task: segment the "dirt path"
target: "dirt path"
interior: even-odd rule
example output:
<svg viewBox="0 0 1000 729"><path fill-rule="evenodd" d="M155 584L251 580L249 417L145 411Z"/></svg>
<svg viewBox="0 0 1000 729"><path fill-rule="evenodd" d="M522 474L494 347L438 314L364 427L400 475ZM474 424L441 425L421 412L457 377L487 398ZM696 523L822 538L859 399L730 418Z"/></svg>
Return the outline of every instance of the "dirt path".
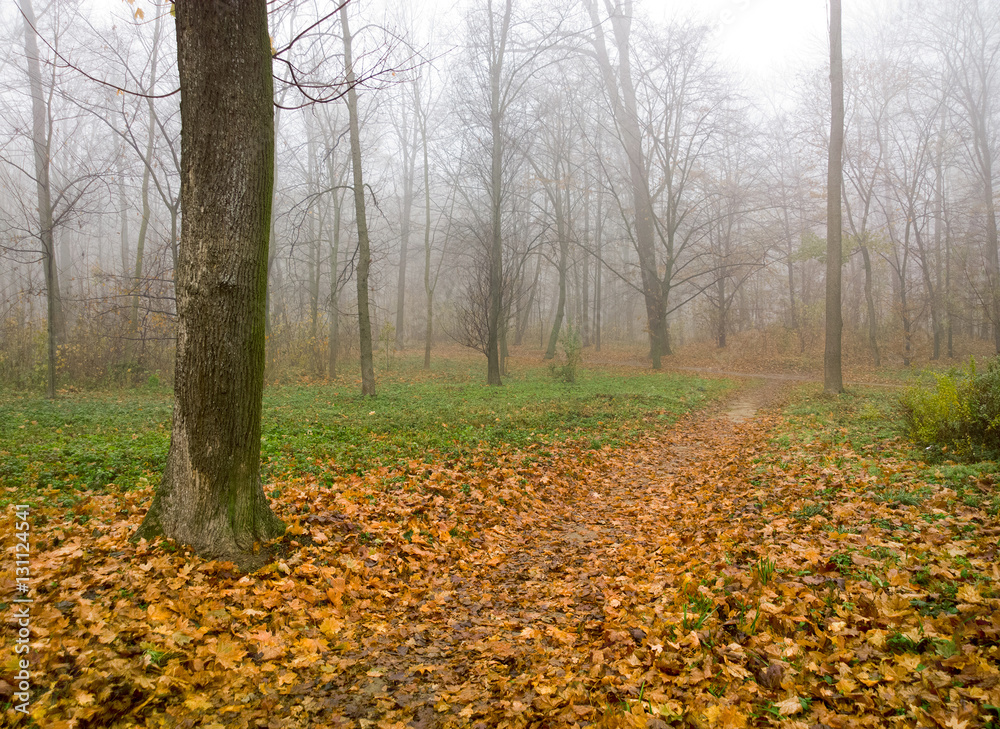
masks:
<svg viewBox="0 0 1000 729"><path fill-rule="evenodd" d="M39 598L32 606L33 625L45 630L29 656L38 687L34 724L58 729L137 726L218 729L349 727L361 729L584 729L728 729L748 727L986 727L1000 705L1000 600L996 514L959 500L949 486L926 481L922 465L888 445L856 450L841 434L797 439L771 410L787 383L758 378L745 382L730 402L695 413L616 452L542 441L520 450L483 450L453 462L413 462L404 469L377 469L330 484L305 476L282 484L289 531L284 558L251 575L152 545L126 545L149 491L96 495L85 505L92 518L77 533L51 529L37 559ZM9 708L2 719L12 726L29 725ZM777 452L770 438L779 432L785 445ZM0 674L0 696L14 689ZM985 496L993 480L978 484Z"/></svg>
<svg viewBox="0 0 1000 729"><path fill-rule="evenodd" d="M739 453L761 447L765 428L746 420L777 396L777 388L754 381L712 416L690 415L674 427L649 436L626 455L552 476L549 493L526 510L511 510L484 535L471 558L410 575L406 597L395 602L389 590L381 607L373 604L363 628L362 650L345 656L351 667L327 682L305 682L292 693L310 696L318 710L310 717L313 726L409 727L510 726L584 727L598 720L612 698L637 694L638 687L610 680L616 661L634 660L634 651L647 642L659 595L680 575L715 558L714 530L700 527L721 518L754 516L753 497L738 466ZM708 480L737 485L716 495ZM692 562L681 547L698 548L702 558Z"/></svg>

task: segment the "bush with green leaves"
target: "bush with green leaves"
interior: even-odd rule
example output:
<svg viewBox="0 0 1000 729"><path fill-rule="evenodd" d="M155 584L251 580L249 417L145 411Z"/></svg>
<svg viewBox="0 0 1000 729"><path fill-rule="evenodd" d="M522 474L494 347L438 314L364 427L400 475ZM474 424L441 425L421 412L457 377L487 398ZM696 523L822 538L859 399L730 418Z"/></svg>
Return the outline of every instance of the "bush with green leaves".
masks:
<svg viewBox="0 0 1000 729"><path fill-rule="evenodd" d="M994 456L1000 454L1000 356L989 361L985 371L979 372L973 358L965 369L934 375L937 383L931 388L917 387L907 390L902 400L909 433L914 440L922 445L946 448L963 457Z"/></svg>
<svg viewBox="0 0 1000 729"><path fill-rule="evenodd" d="M578 369L582 361L582 341L579 333L573 326L567 326L560 335L559 342L563 351L564 357L562 363L550 363L550 371L555 379L568 383L576 383Z"/></svg>

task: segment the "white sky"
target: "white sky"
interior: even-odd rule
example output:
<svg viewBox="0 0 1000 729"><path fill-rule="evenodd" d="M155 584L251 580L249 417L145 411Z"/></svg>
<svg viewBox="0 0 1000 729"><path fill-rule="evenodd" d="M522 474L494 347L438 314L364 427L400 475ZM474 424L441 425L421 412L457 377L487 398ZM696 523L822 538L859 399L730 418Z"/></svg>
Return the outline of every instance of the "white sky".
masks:
<svg viewBox="0 0 1000 729"><path fill-rule="evenodd" d="M715 39L722 59L747 76L749 81L768 87L824 62L827 53L828 5L826 0L638 0L654 18L669 17L674 14L691 15L707 22L715 31ZM846 0L843 13L845 25L851 8L866 4L866 0Z"/></svg>
<svg viewBox="0 0 1000 729"><path fill-rule="evenodd" d="M824 63L828 52L827 35L828 0L635 0L656 21L676 15L695 17L709 24L715 31L714 37L722 60L746 76L751 85L761 91L779 92L800 72L814 68ZM876 6L891 4L896 0L843 0L844 28L849 28L852 17L866 13ZM416 0L417 7L446 9L460 3L454 0ZM128 0L89 0L99 7L103 6L121 13ZM353 0L360 6L389 6L408 0ZM149 0L136 0L138 5L148 5Z"/></svg>

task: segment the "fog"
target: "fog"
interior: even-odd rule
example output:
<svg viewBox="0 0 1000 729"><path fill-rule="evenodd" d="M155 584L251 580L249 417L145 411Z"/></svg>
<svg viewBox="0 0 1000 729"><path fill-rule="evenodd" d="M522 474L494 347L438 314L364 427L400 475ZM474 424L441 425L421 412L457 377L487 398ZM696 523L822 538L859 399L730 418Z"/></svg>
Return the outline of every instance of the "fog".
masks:
<svg viewBox="0 0 1000 729"><path fill-rule="evenodd" d="M350 2L370 253L370 318L376 347L427 353L454 343L488 354L490 336L499 337L500 357L518 349L552 355L569 336L587 352L629 347L665 358L687 346L765 341L777 350L800 354L822 348L830 91L825 4L740 0L693 3L468 1L413 4ZM173 283L181 229L180 124L176 50L170 6L144 2L19 2L0 8L0 379L16 387L40 387L53 357L60 385L122 384L172 378L175 311ZM1000 145L1000 6L987 0L844 3L843 307L845 355L871 364L922 362L1000 348L1000 289L995 202ZM359 346L357 210L353 195L342 29L330 3L285 0L271 3L276 143L267 304L267 378L321 377L356 371ZM491 331L490 307L496 295L501 319Z"/></svg>

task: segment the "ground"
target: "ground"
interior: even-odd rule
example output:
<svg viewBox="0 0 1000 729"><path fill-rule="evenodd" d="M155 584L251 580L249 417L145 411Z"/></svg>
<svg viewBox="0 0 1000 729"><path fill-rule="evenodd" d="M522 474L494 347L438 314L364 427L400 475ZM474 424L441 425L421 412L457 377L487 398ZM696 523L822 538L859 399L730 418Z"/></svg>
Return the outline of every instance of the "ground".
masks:
<svg viewBox="0 0 1000 729"><path fill-rule="evenodd" d="M328 482L306 477L286 483L282 500L291 526L280 560L253 575L154 545L127 546L149 494L141 490L99 496L75 508L91 510L87 527L44 534L49 543L36 564L45 582L33 610L34 718L38 726L371 727L855 727L997 727L1000 702L1000 582L997 513L963 503L948 484L929 482L927 466L903 454L900 444L853 441L849 430L831 427L816 410L789 410L789 403L818 396L790 379L747 378L728 400L641 435L626 447L583 448L568 443L508 450L492 446L470 464L412 462L401 470L384 468ZM11 725L29 726L10 708L4 716ZM12 574L3 574L4 595L13 591ZM7 671L11 639L2 647Z"/></svg>

